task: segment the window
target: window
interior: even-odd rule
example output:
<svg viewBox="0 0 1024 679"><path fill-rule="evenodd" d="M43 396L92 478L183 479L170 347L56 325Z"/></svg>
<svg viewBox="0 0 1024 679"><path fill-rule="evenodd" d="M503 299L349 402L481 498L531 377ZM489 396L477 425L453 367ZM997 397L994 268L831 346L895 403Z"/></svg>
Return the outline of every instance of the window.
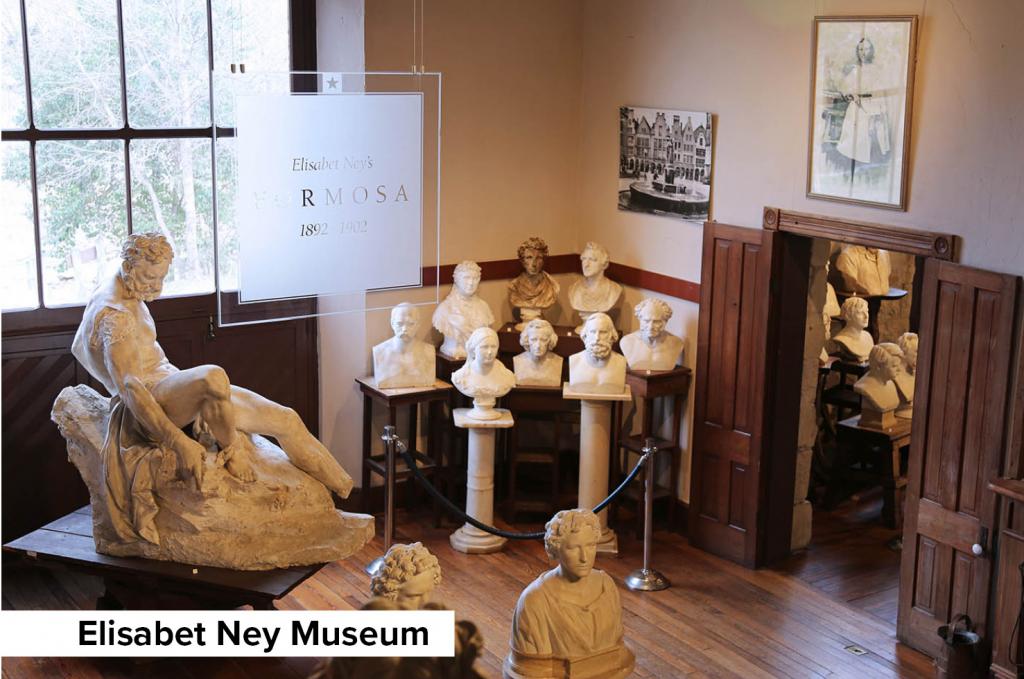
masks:
<svg viewBox="0 0 1024 679"><path fill-rule="evenodd" d="M212 159L213 137L210 114L210 70L228 71L233 63L244 63L249 71L315 70L314 0L0 0L2 127L0 190L4 218L0 224L0 301L5 312L81 304L118 262L121 241L130 232L159 231L171 239L176 255L164 287L167 296L214 292Z"/></svg>

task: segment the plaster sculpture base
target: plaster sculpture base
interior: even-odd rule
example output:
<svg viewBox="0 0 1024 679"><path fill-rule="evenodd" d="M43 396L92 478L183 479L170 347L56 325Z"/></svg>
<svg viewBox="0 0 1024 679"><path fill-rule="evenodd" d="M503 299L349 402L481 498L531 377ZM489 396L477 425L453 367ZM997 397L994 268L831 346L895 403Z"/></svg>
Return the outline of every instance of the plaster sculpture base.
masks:
<svg viewBox="0 0 1024 679"><path fill-rule="evenodd" d="M581 400L580 453L578 492L578 503L580 507L591 509L607 497L610 459L610 438L612 415L612 402L617 401L629 401L633 398L628 384L620 393L592 393L580 390L567 383L563 383L563 398ZM602 530L597 547L597 553L618 554L617 534L608 525L608 512L606 508L597 514Z"/></svg>
<svg viewBox="0 0 1024 679"><path fill-rule="evenodd" d="M495 430L501 428L513 427L513 419L509 410L496 408L493 412L500 414L498 418L484 421L469 417L470 409L460 407L453 412L455 426L469 429L466 514L487 525L493 525ZM469 554L480 554L500 551L507 540L486 532L466 523L450 536L450 545L457 551Z"/></svg>
<svg viewBox="0 0 1024 679"><path fill-rule="evenodd" d="M141 539L127 543L116 536L107 507L102 457L110 401L84 384L63 389L53 407L52 417L67 442L69 460L76 466L90 492L96 552L117 556L129 556L243 570L262 570L329 562L348 557L363 547L374 535L374 517L337 511L326 487L291 464L284 452L263 437L253 436L252 464L257 481L243 484L216 463L216 453L206 454L202 492L195 489L192 480L179 480L176 455L159 448L145 449L137 445L125 453L149 454L150 463L140 465L154 475L153 490L159 510L155 519L160 544Z"/></svg>
<svg viewBox="0 0 1024 679"><path fill-rule="evenodd" d="M890 429L896 425L896 418L893 410L878 411L865 405L862 409L860 420L861 426L868 428L879 430L886 430Z"/></svg>

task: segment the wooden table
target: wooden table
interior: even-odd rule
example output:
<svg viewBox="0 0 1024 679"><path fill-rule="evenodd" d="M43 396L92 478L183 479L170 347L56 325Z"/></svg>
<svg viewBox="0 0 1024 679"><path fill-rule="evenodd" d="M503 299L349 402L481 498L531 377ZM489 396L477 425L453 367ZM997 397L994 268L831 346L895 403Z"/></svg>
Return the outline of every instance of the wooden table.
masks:
<svg viewBox="0 0 1024 679"><path fill-rule="evenodd" d="M361 504L363 513L369 513L369 502L371 474L376 474L384 478L386 474L386 454L372 454L373 428L373 404L377 403L388 410L388 424L396 427L399 408L409 408L410 427L407 444L420 469L432 471L443 466L442 449L437 440L440 434L437 423L443 421L444 417L439 411L444 404L450 401L454 388L447 382L437 379L432 387L424 387L385 389L378 388L373 377L355 378L363 397L362 468ZM425 453L416 449L418 421L417 413L419 404L425 404L428 408L428 421L430 425L427 434L427 445ZM396 481L406 477L411 473L400 456L396 461Z"/></svg>
<svg viewBox="0 0 1024 679"><path fill-rule="evenodd" d="M862 452L877 452L880 457L880 479L883 492L882 520L890 528L902 528L903 503L907 481L901 467L901 449L911 443L911 420L897 418L895 426L886 430L880 430L861 426L859 415L839 421L837 429L841 460L844 464Z"/></svg>
<svg viewBox="0 0 1024 679"><path fill-rule="evenodd" d="M639 435L631 435L627 432L620 434L618 440L619 449L641 454L647 438L653 438L659 453L666 453L671 456L669 486L655 486L655 499L669 498L669 525L674 528L676 524L676 504L675 499L680 471L681 457L680 430L683 406L689 391L692 371L686 367L677 367L667 371L627 370L626 381L633 394L642 404L641 430ZM654 406L657 399L674 396L669 438L655 437ZM637 517L644 516L644 492L628 489L624 492L636 493ZM619 462L620 480L627 472L628 453ZM643 489L646 469L637 477L640 482L637 488ZM637 536L642 538L643 530L642 520L637 520Z"/></svg>
<svg viewBox="0 0 1024 679"><path fill-rule="evenodd" d="M505 439L505 453L506 495L503 510L507 521L514 522L518 512L533 512L542 513L549 517L556 511L574 505L575 493L563 496L560 491L561 468L560 464L562 453L577 453L578 442L574 440L570 447L562 448L563 434L579 421L580 403L576 401L563 399L561 385L556 387L534 386L516 386L502 400L504 406L510 410L517 423L509 432ZM518 485L518 467L525 464L549 465L550 491L546 496L536 492L525 493ZM524 423L530 421L550 425L551 437L549 445L527 446L521 444L520 433Z"/></svg>
<svg viewBox="0 0 1024 679"><path fill-rule="evenodd" d="M85 506L43 527L4 545L2 549L47 568L71 570L103 578L105 593L97 599L96 610L128 609L133 610L230 609L250 604L256 610L274 610L274 601L283 597L325 565L320 564L262 571L242 571L131 557L115 557L96 552L92 531L92 514L90 506Z"/></svg>

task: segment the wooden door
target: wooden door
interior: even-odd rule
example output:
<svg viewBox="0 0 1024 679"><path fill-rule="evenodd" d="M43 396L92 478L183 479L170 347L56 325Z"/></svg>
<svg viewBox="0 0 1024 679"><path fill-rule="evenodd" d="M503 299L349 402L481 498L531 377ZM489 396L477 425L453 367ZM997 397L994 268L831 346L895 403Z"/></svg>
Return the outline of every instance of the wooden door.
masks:
<svg viewBox="0 0 1024 679"><path fill-rule="evenodd" d="M764 469L761 463L765 439L763 424L766 396L766 355L774 246L782 241L776 232L708 223L704 226L700 305L697 348L697 366L689 523L689 538L692 545L748 566L759 565L758 537L759 508L763 505Z"/></svg>
<svg viewBox="0 0 1024 679"><path fill-rule="evenodd" d="M925 267L921 304L920 344L904 528L904 550L901 567L898 636L903 642L936 658L943 655L942 643L935 630L962 612L970 615L984 639L989 615L989 586L993 566L990 553L995 525L996 500L986 484L998 475L1004 455L1014 320L1019 284L1018 277L993 273L931 259ZM985 548L980 557L971 552L976 543Z"/></svg>

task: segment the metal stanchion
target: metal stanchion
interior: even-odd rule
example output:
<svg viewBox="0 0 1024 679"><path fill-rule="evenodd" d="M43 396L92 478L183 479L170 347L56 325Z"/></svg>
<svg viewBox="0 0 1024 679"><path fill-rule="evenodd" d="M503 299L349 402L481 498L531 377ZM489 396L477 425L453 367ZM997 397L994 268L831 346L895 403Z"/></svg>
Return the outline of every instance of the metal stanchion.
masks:
<svg viewBox="0 0 1024 679"><path fill-rule="evenodd" d="M405 451L405 445L397 435L394 425L386 425L381 438L385 444L385 487L384 530L383 534L384 548L382 556L376 558L367 565L364 570L372 577L382 565L384 561L384 556L392 545L394 534L395 477L396 455ZM369 488L363 491L368 492Z"/></svg>
<svg viewBox="0 0 1024 679"><path fill-rule="evenodd" d="M655 461L657 449L652 438L646 438L642 452L647 456L644 485L645 500L644 525L643 565L641 569L635 570L625 578L625 584L629 589L637 591L658 591L670 587L670 582L666 577L656 570L650 567L653 529L653 506L655 487Z"/></svg>

